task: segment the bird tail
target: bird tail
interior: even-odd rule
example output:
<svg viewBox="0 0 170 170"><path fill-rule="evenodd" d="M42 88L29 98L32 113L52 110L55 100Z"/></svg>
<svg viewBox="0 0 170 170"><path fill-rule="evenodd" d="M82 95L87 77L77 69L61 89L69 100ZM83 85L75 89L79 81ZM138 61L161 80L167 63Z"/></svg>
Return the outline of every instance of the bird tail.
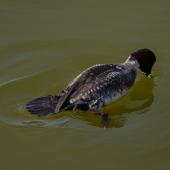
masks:
<svg viewBox="0 0 170 170"><path fill-rule="evenodd" d="M56 96L48 95L49 96L41 97L37 98L27 103L26 106L25 106L28 111L34 115L41 116L45 116L50 114L54 114L55 113L55 109L58 101L61 96L60 95Z"/></svg>

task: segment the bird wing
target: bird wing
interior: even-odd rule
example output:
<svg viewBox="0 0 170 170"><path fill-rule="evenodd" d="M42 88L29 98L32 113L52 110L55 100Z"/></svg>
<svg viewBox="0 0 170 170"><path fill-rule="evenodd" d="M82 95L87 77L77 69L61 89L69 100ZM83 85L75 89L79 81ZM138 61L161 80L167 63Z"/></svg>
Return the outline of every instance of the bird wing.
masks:
<svg viewBox="0 0 170 170"><path fill-rule="evenodd" d="M79 94L82 90L86 91L93 88L96 84L94 83L101 82L102 82L102 78L106 76L112 71L117 70L116 65L110 64L97 64L87 69L80 74L74 79L70 82L65 90L63 95L62 95L58 101L55 111L56 113L60 111L60 110L64 104L66 102L71 98L74 96L74 97ZM99 79L98 80L98 81L95 80Z"/></svg>

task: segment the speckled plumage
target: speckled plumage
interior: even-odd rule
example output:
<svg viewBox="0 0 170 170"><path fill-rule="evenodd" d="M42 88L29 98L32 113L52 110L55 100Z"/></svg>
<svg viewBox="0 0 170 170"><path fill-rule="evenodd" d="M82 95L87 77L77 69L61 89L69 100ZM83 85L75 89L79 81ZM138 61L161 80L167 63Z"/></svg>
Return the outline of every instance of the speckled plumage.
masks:
<svg viewBox="0 0 170 170"><path fill-rule="evenodd" d="M125 62L127 63L117 65L109 64L101 64L95 65L89 68L76 77L68 86L64 92L63 96L60 98L58 102L56 107L55 112L60 112L58 111L65 110L74 108L83 109L84 111L84 108L92 111L98 111L104 106L119 98L121 96L132 86L136 77L136 63L134 62Z"/></svg>

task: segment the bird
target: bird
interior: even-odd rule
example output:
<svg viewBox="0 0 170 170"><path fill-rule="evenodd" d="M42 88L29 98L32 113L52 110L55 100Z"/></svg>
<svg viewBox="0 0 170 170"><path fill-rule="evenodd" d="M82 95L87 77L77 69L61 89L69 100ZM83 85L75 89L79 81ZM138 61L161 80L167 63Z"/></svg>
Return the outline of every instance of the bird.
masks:
<svg viewBox="0 0 170 170"><path fill-rule="evenodd" d="M58 113L64 111L73 110L78 109L76 110L91 111L95 113L100 113L100 110L105 106L113 102L114 102L127 93L128 90L132 87L135 82L137 75L137 69L141 70L148 78L151 74L152 68L156 61L156 57L153 51L147 48L142 48L144 49L139 49L129 55L125 62L118 64L97 64L90 67L83 71L70 82L68 84L66 88L56 95L50 95L36 98L28 102L25 106L26 110L34 115L41 116L45 116ZM103 120L107 120L107 115L102 113Z"/></svg>

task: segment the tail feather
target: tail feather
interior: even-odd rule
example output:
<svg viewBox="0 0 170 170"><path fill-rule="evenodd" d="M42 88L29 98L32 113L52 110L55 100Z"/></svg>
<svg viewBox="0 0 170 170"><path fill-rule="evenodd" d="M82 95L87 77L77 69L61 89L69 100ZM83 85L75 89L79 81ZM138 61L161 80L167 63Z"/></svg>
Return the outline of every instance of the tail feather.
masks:
<svg viewBox="0 0 170 170"><path fill-rule="evenodd" d="M55 113L55 109L58 101L60 97L61 96L54 96L50 95L48 96L37 98L31 101L26 104L26 109L33 114L39 116L45 116L50 114L54 114Z"/></svg>

